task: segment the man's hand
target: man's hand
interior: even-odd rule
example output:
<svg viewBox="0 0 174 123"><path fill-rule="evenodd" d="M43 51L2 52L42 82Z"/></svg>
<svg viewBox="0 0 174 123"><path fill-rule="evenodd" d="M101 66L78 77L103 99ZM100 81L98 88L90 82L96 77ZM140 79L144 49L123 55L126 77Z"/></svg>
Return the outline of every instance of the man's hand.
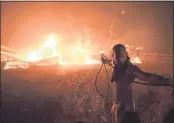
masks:
<svg viewBox="0 0 174 123"><path fill-rule="evenodd" d="M107 60L103 58L101 58L101 62L104 64L108 64L108 60Z"/></svg>
<svg viewBox="0 0 174 123"><path fill-rule="evenodd" d="M171 78L163 78L159 80L159 83L167 84L171 84L169 85L173 86L173 80L172 82Z"/></svg>

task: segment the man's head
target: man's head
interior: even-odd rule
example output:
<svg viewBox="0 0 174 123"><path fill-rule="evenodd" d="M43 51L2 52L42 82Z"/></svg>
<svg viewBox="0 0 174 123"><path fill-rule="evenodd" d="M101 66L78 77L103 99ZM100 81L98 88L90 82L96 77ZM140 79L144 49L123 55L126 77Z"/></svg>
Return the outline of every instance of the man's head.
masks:
<svg viewBox="0 0 174 123"><path fill-rule="evenodd" d="M126 61L127 63L127 61L129 57L128 56L128 52L127 54L126 47L124 45L120 44L116 44L113 48L113 55L112 53L113 59L116 65L124 64Z"/></svg>

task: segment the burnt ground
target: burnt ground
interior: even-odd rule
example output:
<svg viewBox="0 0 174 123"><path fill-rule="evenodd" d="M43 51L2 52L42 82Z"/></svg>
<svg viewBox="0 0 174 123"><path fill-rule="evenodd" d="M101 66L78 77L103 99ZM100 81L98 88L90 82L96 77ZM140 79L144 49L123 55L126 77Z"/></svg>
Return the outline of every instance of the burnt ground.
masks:
<svg viewBox="0 0 174 123"><path fill-rule="evenodd" d="M90 67L74 71L66 71L55 69L47 70L43 69L37 70L33 69L27 70L15 70L1 71L1 122L4 123L66 123L72 123L78 120L83 120L87 121L91 123L110 123L110 110L112 103L112 84L110 84L110 92L107 102L102 99L97 93L95 89L94 83L94 79L98 70L100 66L96 66L91 69ZM142 123L161 123L165 114L172 106L172 89L169 87L152 87L134 84L133 83L134 96L136 103L137 107L137 111L141 117ZM163 75L168 75L173 74L173 62L171 59L167 60L154 60L152 59L139 66L146 71ZM105 91L107 83L106 82L106 76L104 71L102 71L99 76L98 85L100 87L101 93ZM111 68L109 72L111 76ZM80 86L77 85L81 82Z"/></svg>

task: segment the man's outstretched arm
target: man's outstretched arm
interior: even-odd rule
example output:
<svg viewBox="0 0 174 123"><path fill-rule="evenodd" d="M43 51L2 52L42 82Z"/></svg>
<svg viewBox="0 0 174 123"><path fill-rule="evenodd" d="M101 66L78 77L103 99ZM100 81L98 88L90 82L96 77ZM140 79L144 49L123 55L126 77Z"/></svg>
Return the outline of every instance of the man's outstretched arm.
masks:
<svg viewBox="0 0 174 123"><path fill-rule="evenodd" d="M145 72L139 69L139 70L134 72L134 75L138 78L147 82L154 84L172 84L172 82L169 78L165 78L161 76L158 75Z"/></svg>

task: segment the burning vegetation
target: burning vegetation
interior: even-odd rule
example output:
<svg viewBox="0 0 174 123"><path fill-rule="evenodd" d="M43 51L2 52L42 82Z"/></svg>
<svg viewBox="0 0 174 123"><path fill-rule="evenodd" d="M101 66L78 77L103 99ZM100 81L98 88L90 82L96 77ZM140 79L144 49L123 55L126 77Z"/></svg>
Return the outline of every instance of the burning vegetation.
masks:
<svg viewBox="0 0 174 123"><path fill-rule="evenodd" d="M62 43L58 36L52 33L53 34L50 34L45 42L35 50L32 51L27 54L25 58L23 57L22 57L18 59L22 59L22 63L20 62L7 62L7 63L4 69L19 68L27 68L32 64L40 64L54 65L58 64L61 65L85 65L96 64L100 64L100 60L99 58L97 59L93 58L92 49L87 46L83 45L80 43L77 45L67 46L67 50L66 48L61 46ZM131 58L131 62L135 64L141 64L142 62L138 56L132 56ZM126 45L126 46L128 53L130 48L134 48L134 46ZM104 53L104 51L102 50L98 53ZM141 48L136 48L137 50L137 51Z"/></svg>

